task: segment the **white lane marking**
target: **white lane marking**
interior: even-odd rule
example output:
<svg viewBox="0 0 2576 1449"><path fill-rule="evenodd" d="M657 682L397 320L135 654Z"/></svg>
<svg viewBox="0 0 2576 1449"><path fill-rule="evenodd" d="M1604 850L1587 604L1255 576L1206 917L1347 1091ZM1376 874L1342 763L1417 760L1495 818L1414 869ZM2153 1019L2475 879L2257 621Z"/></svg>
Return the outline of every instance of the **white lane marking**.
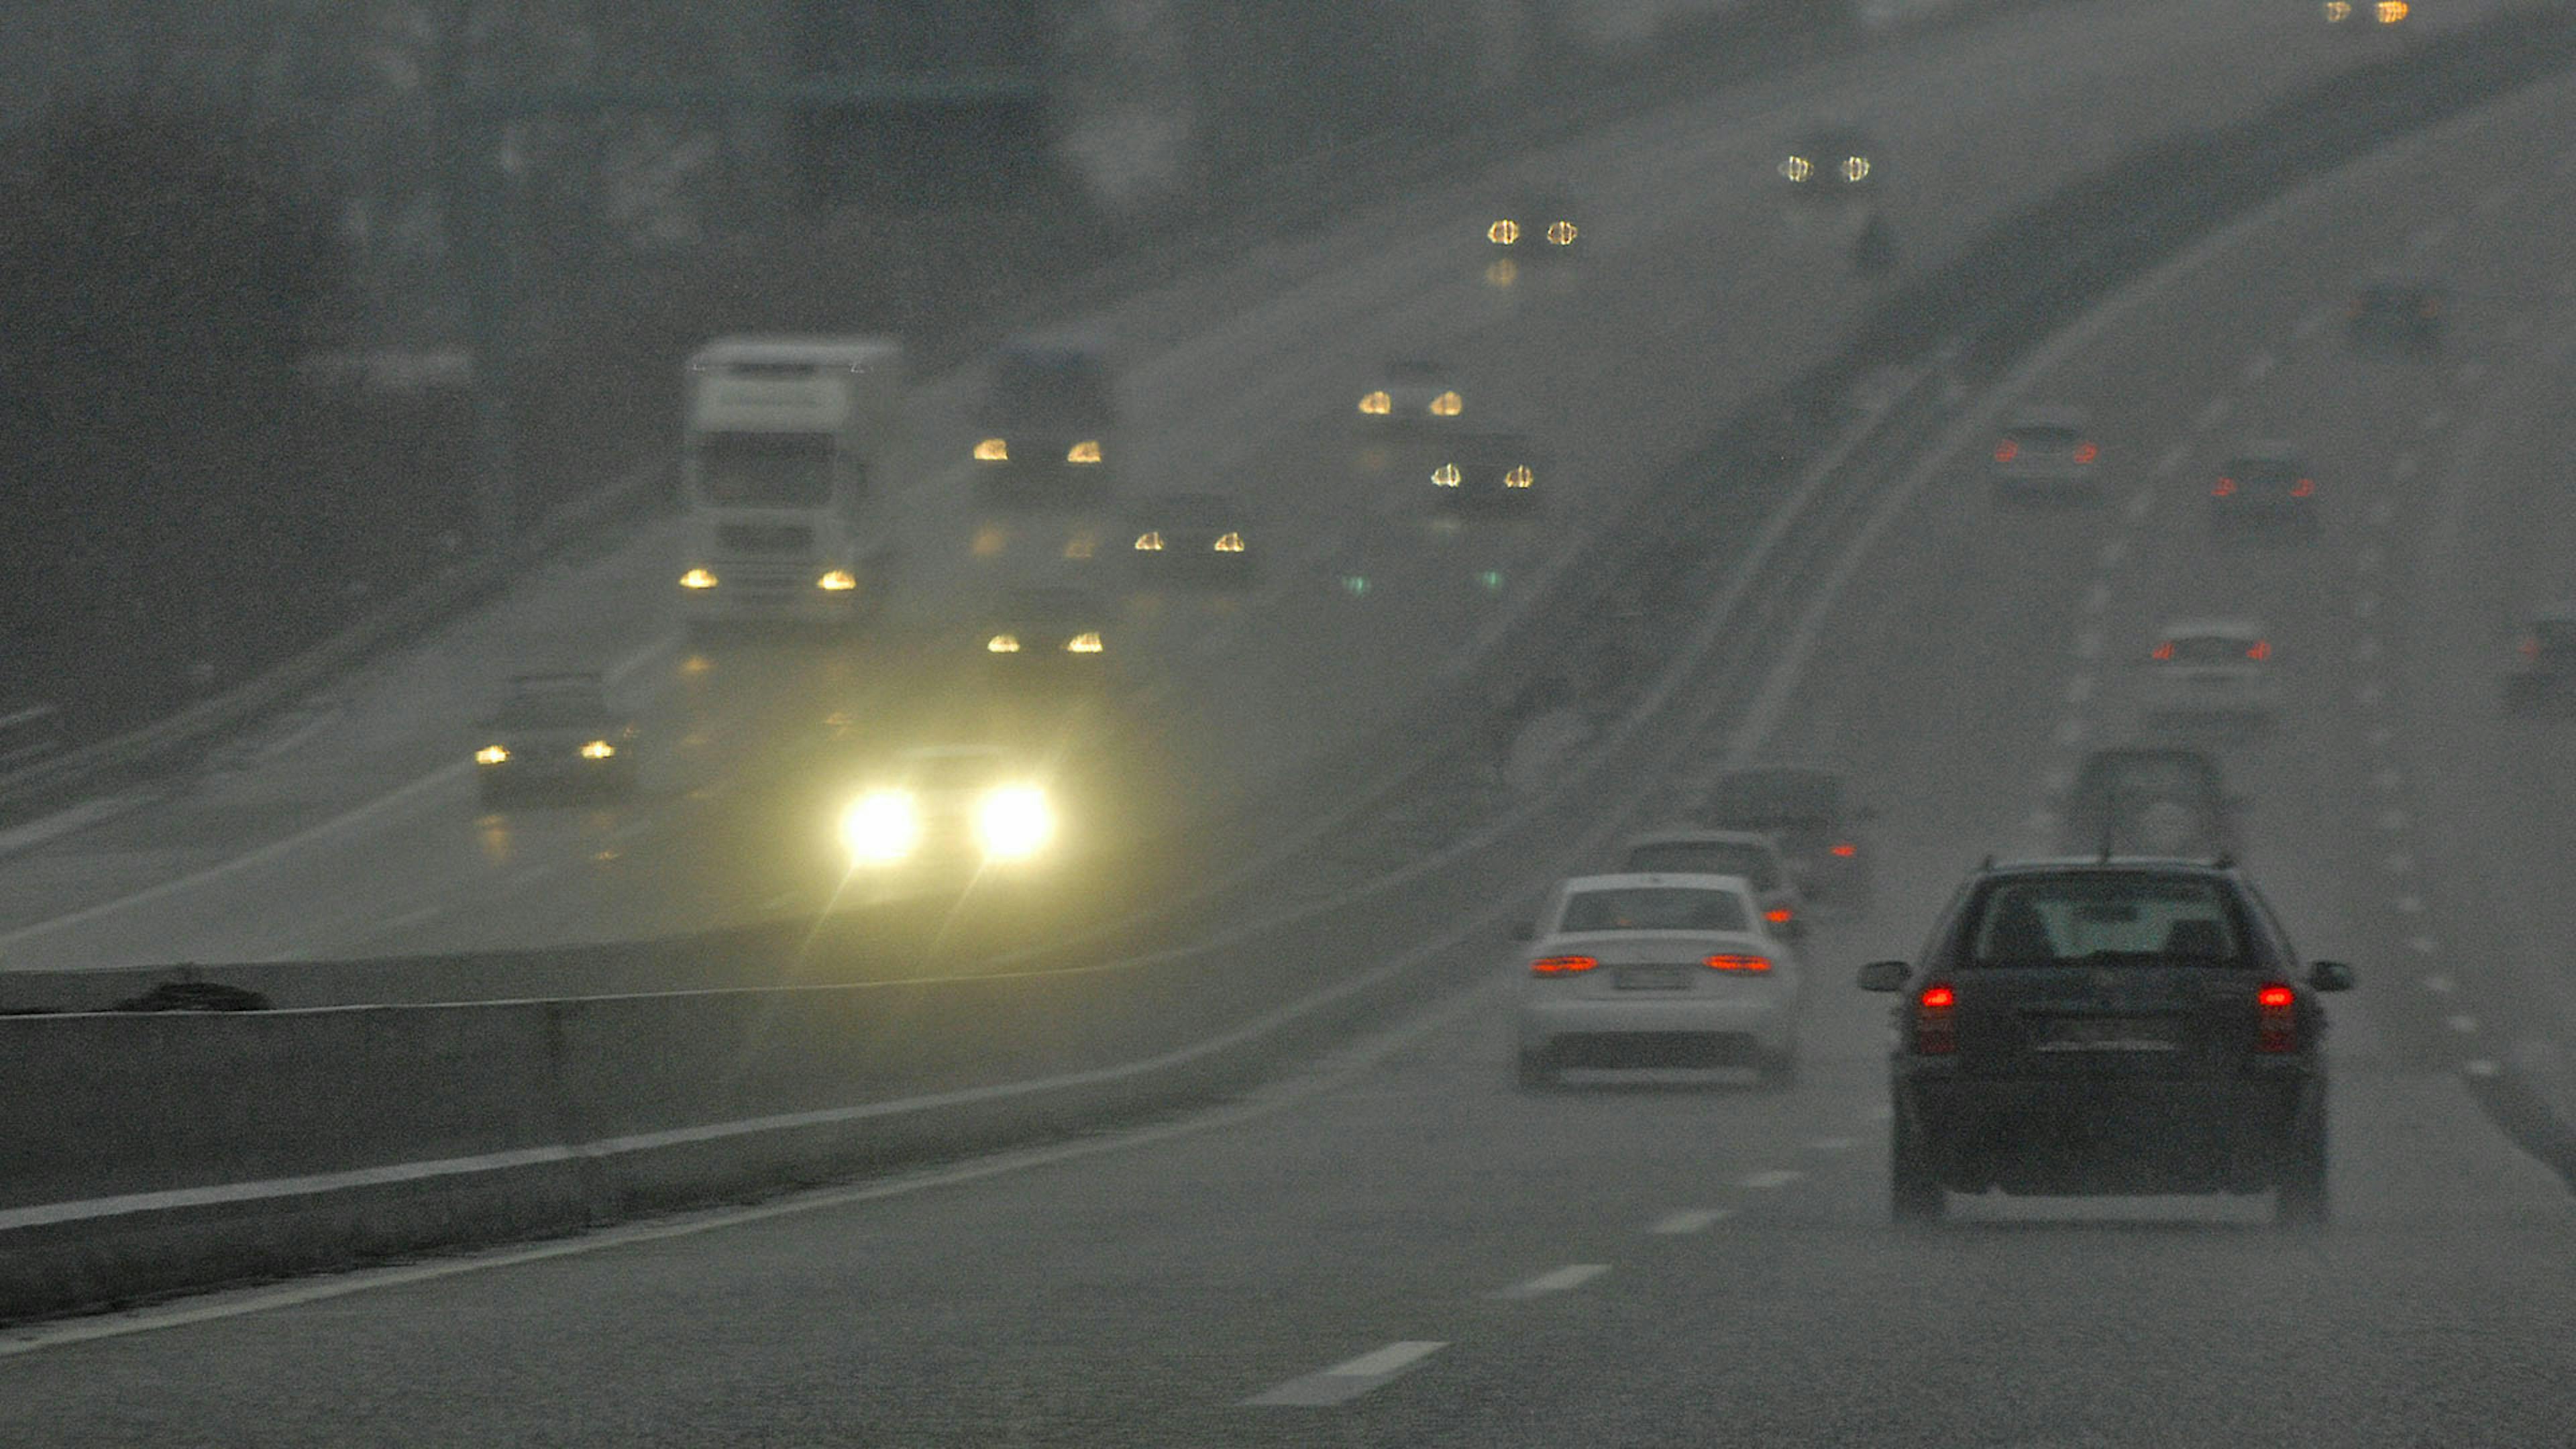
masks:
<svg viewBox="0 0 2576 1449"><path fill-rule="evenodd" d="M2160 455L2152 470L2154 476L2161 477L2169 476L2180 469L2190 455L2190 444L2186 442L2177 442ZM2142 509L2138 500L2151 499L2152 494L2145 490L2131 496L2130 504L2133 515Z"/></svg>
<svg viewBox="0 0 2576 1449"><path fill-rule="evenodd" d="M1685 1235L1699 1232L1732 1216L1733 1210L1727 1208L1677 1210L1658 1220L1649 1230L1653 1235Z"/></svg>
<svg viewBox="0 0 2576 1449"><path fill-rule="evenodd" d="M2448 996L2456 991L2456 982L2446 974L2433 974L2422 979L2421 986L2427 991L2434 994Z"/></svg>
<svg viewBox="0 0 2576 1449"><path fill-rule="evenodd" d="M2086 726L2080 718L2070 718L2061 722L2054 734L2055 742L2062 747L2071 747L2080 743L2086 737Z"/></svg>
<svg viewBox="0 0 2576 1449"><path fill-rule="evenodd" d="M2390 465L2391 481L2404 482L2414 477L2421 468L2422 456L2416 449L2409 448L2400 451L2393 459Z"/></svg>
<svg viewBox="0 0 2576 1449"><path fill-rule="evenodd" d="M2357 702L2366 706L2377 706L2385 700L2385 688L2376 680L2366 681L2355 690L2354 696Z"/></svg>
<svg viewBox="0 0 2576 1449"><path fill-rule="evenodd" d="M1809 1149L1818 1152L1837 1152L1847 1150L1855 1145L1855 1139L1845 1136L1830 1136L1813 1140L1808 1145Z"/></svg>
<svg viewBox="0 0 2576 1449"><path fill-rule="evenodd" d="M2440 432L2451 420L2452 414L2447 407L2436 405L2425 412L2420 421L2421 430L2428 434Z"/></svg>
<svg viewBox="0 0 2576 1449"><path fill-rule="evenodd" d="M2363 636L2354 644L2353 657L2358 662L2367 663L2377 660L2381 654L2381 647L2375 636Z"/></svg>
<svg viewBox="0 0 2576 1449"><path fill-rule="evenodd" d="M320 824L184 876L161 882L145 889L0 935L0 958L20 944L185 891L196 889L349 831L415 797L454 783L475 768L470 759L460 759L434 770L402 786Z"/></svg>
<svg viewBox="0 0 2576 1449"><path fill-rule="evenodd" d="M0 832L0 857L21 852L139 807L146 799L138 794L94 798L50 815Z"/></svg>
<svg viewBox="0 0 2576 1449"><path fill-rule="evenodd" d="M1494 1296L1502 1299L1519 1300L1572 1290L1609 1271L1609 1263L1570 1264L1497 1291Z"/></svg>
<svg viewBox="0 0 2576 1449"><path fill-rule="evenodd" d="M2410 822L2407 813L2401 809L2391 808L2381 814L2377 822L2381 830L2391 833L2401 832L2408 828Z"/></svg>
<svg viewBox="0 0 2576 1449"><path fill-rule="evenodd" d="M2194 433L2207 433L2223 423L2232 414L2234 407L2232 398L2222 395L2213 398L2204 406L2196 417L2193 426Z"/></svg>
<svg viewBox="0 0 2576 1449"><path fill-rule="evenodd" d="M2473 1016L2464 1013L2451 1015L2446 1020L2446 1024L2453 1033L2464 1035L2477 1033L2479 1026L2477 1019Z"/></svg>
<svg viewBox="0 0 2576 1449"><path fill-rule="evenodd" d="M2413 872L2414 862L2410 855L2401 852L2388 854L2383 858L2382 865L2386 872L2393 875L2403 875Z"/></svg>
<svg viewBox="0 0 2576 1449"><path fill-rule="evenodd" d="M2116 567L2127 556L2129 545L2126 536L2116 536L2103 544L2097 555L2099 568L2106 571Z"/></svg>
<svg viewBox="0 0 2576 1449"><path fill-rule="evenodd" d="M2372 618L2378 610L2379 600L2375 594L2364 593L2356 596L2353 605L2353 612L2356 619L2366 620Z"/></svg>
<svg viewBox="0 0 2576 1449"><path fill-rule="evenodd" d="M2401 913L2411 915L2421 914L2425 905L2418 895L2409 894L2397 897L2393 903L2394 907Z"/></svg>
<svg viewBox="0 0 2576 1449"><path fill-rule="evenodd" d="M2500 1075L2501 1071L2500 1065L2491 1059L2471 1059L2462 1065L2464 1072L2469 1075L2484 1078L2491 1078Z"/></svg>
<svg viewBox="0 0 2576 1449"><path fill-rule="evenodd" d="M2066 692L2066 703L2071 706L2081 706L2092 696L2095 685L2094 677L2088 673L2078 673L2070 679Z"/></svg>
<svg viewBox="0 0 2576 1449"><path fill-rule="evenodd" d="M2258 383L2272 372L2278 361L2269 350L2258 350L2247 359L2240 372L2241 381L2247 385Z"/></svg>
<svg viewBox="0 0 2576 1449"><path fill-rule="evenodd" d="M1447 1341L1400 1341L1300 1379L1292 1380L1240 1403L1245 1407L1324 1407L1346 1402L1388 1382L1448 1345Z"/></svg>
<svg viewBox="0 0 2576 1449"><path fill-rule="evenodd" d="M2418 954L2431 955L2438 949L2438 942L2431 935L2419 934L2409 938L2407 944L2410 950Z"/></svg>
<svg viewBox="0 0 2576 1449"><path fill-rule="evenodd" d="M2075 637L2074 652L2078 659L2091 661L2100 658L2104 648L2105 640L2102 630L2091 628L2078 631Z"/></svg>
<svg viewBox="0 0 2576 1449"><path fill-rule="evenodd" d="M1771 1190L1787 1186L1804 1178L1803 1172L1787 1169L1772 1169L1750 1174L1741 1182L1744 1188L1758 1190Z"/></svg>
<svg viewBox="0 0 2576 1449"><path fill-rule="evenodd" d="M664 656L677 653L683 641L683 636L675 632L640 647L610 667L602 676L603 687L613 691L620 688L627 678Z"/></svg>
<svg viewBox="0 0 2576 1449"><path fill-rule="evenodd" d="M398 930L405 929L425 923L443 913L445 907L438 904L431 904L401 914L391 918L384 923L386 929Z"/></svg>
<svg viewBox="0 0 2576 1449"><path fill-rule="evenodd" d="M2097 582L2088 591L2084 601L2084 607L2087 612L2098 613L2105 611L2112 600L2113 592L2108 582Z"/></svg>

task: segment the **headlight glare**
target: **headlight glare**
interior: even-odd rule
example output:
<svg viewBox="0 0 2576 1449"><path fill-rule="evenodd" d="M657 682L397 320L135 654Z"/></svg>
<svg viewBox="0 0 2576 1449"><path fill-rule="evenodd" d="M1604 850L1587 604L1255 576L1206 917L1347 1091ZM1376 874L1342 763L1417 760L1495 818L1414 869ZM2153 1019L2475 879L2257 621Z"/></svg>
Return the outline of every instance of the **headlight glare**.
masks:
<svg viewBox="0 0 2576 1449"><path fill-rule="evenodd" d="M985 796L976 813L976 831L986 858L996 860L1024 860L1042 851L1052 838L1055 830L1054 816L1044 792L1035 786L1017 785L998 787Z"/></svg>
<svg viewBox="0 0 2576 1449"><path fill-rule="evenodd" d="M898 790L877 790L864 795L843 812L840 835L854 860L864 864L884 864L898 861L912 854L921 840L921 821L912 795Z"/></svg>

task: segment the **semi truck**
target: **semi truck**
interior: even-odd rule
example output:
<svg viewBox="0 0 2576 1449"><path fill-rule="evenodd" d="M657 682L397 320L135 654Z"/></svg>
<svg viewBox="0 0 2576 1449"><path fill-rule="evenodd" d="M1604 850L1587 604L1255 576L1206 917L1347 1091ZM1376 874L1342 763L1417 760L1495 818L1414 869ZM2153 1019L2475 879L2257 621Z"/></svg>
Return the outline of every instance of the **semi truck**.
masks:
<svg viewBox="0 0 2576 1449"><path fill-rule="evenodd" d="M678 579L685 618L694 630L725 624L849 626L876 605L888 590L895 555L886 501L899 485L908 452L904 419L905 357L900 342L882 336L731 336L705 344L688 361L681 485L687 513L685 557Z"/></svg>

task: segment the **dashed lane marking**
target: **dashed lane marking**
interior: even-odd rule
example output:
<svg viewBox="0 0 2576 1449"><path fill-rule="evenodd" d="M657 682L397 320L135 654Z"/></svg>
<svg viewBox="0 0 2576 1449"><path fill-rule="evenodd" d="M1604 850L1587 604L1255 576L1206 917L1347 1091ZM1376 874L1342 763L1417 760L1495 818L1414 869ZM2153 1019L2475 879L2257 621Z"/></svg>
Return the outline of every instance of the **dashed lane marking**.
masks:
<svg viewBox="0 0 2576 1449"><path fill-rule="evenodd" d="M2193 429L2194 433L2207 433L2226 421L2233 411L2234 405L2232 398L2222 395L2210 400L2195 418Z"/></svg>
<svg viewBox="0 0 2576 1449"><path fill-rule="evenodd" d="M2434 974L2423 978L2421 984L2423 989L2433 994L2447 996L2455 993L2456 983L2446 974Z"/></svg>
<svg viewBox="0 0 2576 1449"><path fill-rule="evenodd" d="M1686 1235L1701 1232L1732 1215L1733 1210L1726 1208L1680 1210L1670 1213L1660 1219L1648 1230L1656 1235Z"/></svg>
<svg viewBox="0 0 2576 1449"><path fill-rule="evenodd" d="M2428 955L2435 953L2438 948L2437 939L2425 934L2419 934L2409 938L2407 944L2409 949L2419 954Z"/></svg>
<svg viewBox="0 0 2576 1449"><path fill-rule="evenodd" d="M2069 680L2065 698L2068 705L2079 706L2087 702L2094 692L2095 682L2093 676L2088 673L2078 673Z"/></svg>
<svg viewBox="0 0 2576 1449"><path fill-rule="evenodd" d="M2098 565L2103 570L2114 568L2127 557L2129 545L2125 536L2115 536L2103 544L2097 555Z"/></svg>
<svg viewBox="0 0 2576 1449"><path fill-rule="evenodd" d="M2446 1024L2453 1033L2465 1035L2474 1034L2480 1029L2477 1019L2473 1016L2464 1013L2449 1016L2446 1020Z"/></svg>
<svg viewBox="0 0 2576 1449"><path fill-rule="evenodd" d="M2277 358L2267 350L2258 350L2247 359L2240 372L2241 381L2247 385L2258 383L2277 366Z"/></svg>
<svg viewBox="0 0 2576 1449"><path fill-rule="evenodd" d="M1772 1190L1787 1186L1802 1179L1804 1175L1801 1171L1787 1169L1772 1169L1749 1174L1741 1183L1745 1188L1756 1190Z"/></svg>
<svg viewBox="0 0 2576 1449"><path fill-rule="evenodd" d="M2099 629L2087 629L2077 632L2074 643L2074 652L2077 658L2083 660L2094 660L2101 657L2105 642L2103 634Z"/></svg>
<svg viewBox="0 0 2576 1449"><path fill-rule="evenodd" d="M2408 915L2417 915L2422 913L2424 904L2420 896L2410 894L2397 897L2393 904L2398 911Z"/></svg>
<svg viewBox="0 0 2576 1449"><path fill-rule="evenodd" d="M1494 1296L1505 1299L1524 1299L1568 1291L1592 1280L1609 1271L1610 1264L1588 1263L1567 1265L1498 1291Z"/></svg>
<svg viewBox="0 0 2576 1449"><path fill-rule="evenodd" d="M2189 457L2191 447L2186 441L2170 446L2158 459L2153 468L2153 475L2160 477L2168 476L2179 470ZM2151 499L2151 494L2142 490L2130 499L2132 516L2143 511L2140 501Z"/></svg>
<svg viewBox="0 0 2576 1449"><path fill-rule="evenodd" d="M1387 1383L1445 1347L1447 1341L1400 1341L1309 1376L1289 1381L1265 1393L1243 1401L1243 1406L1278 1407L1324 1407L1348 1401Z"/></svg>

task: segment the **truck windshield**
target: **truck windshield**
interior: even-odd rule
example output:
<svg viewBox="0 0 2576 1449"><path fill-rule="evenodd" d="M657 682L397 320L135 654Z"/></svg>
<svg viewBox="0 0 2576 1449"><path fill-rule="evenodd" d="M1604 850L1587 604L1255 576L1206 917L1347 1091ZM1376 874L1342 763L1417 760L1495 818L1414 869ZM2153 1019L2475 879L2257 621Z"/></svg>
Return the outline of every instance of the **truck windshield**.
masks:
<svg viewBox="0 0 2576 1449"><path fill-rule="evenodd" d="M704 500L712 504L787 507L815 507L827 501L831 491L832 440L827 434L722 432L700 435L696 445L698 488Z"/></svg>

